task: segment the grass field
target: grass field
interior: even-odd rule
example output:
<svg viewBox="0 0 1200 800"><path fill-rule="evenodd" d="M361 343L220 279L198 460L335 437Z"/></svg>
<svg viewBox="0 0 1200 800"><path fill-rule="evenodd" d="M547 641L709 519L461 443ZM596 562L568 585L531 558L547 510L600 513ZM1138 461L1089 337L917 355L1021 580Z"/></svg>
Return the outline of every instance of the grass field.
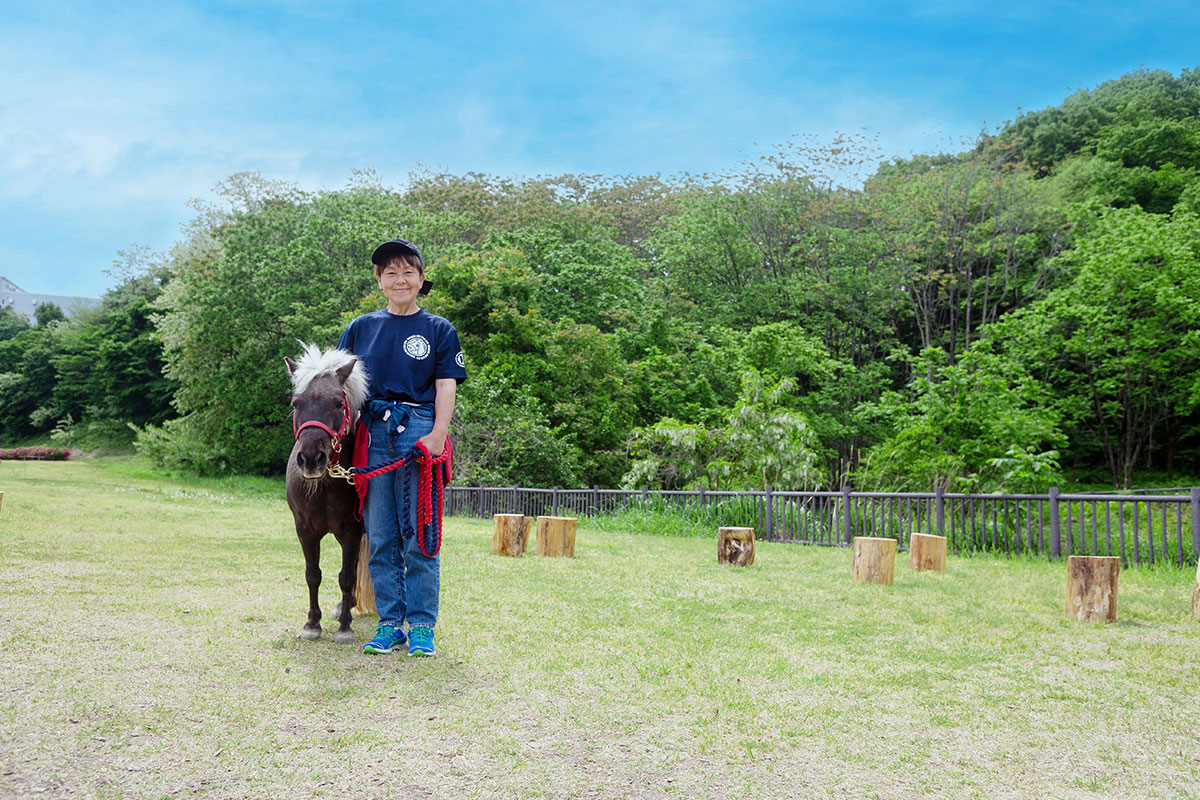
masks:
<svg viewBox="0 0 1200 800"><path fill-rule="evenodd" d="M1192 571L1128 569L1121 576L1118 624L1075 624L1062 619L1065 565L1027 560L955 558L944 575L912 573L900 562L893 587L850 584L848 550L760 543L756 565L742 570L717 566L714 540L658 537L581 528L574 560L490 557L490 522L453 520L447 523L437 658L365 657L353 646L297 640L306 605L301 555L277 481L180 481L153 473L140 460L124 458L58 463L3 462L0 478L0 797L272 798L276 797L757 798L794 797L1200 797L1200 623L1190 618ZM337 557L329 539L322 596L327 613L335 602ZM354 623L360 643L370 637L373 619Z"/></svg>

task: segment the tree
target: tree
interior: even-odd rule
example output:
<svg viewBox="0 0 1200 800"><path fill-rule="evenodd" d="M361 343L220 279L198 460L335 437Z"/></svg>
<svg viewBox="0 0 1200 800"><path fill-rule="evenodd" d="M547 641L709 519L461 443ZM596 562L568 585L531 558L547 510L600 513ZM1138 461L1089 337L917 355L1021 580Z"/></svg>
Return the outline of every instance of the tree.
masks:
<svg viewBox="0 0 1200 800"><path fill-rule="evenodd" d="M1039 293L1041 259L1058 251L1060 222L1048 205L1046 194L1027 173L998 165L985 156L973 154L922 172L892 171L867 187L877 198L892 257L907 264L906 288L919 337L919 349L942 347L952 361L980 338L983 327L1024 302L1027 295Z"/></svg>
<svg viewBox="0 0 1200 800"><path fill-rule="evenodd" d="M4 341L12 338L22 331L27 330L30 326L26 317L9 306L0 307L0 341Z"/></svg>
<svg viewBox="0 0 1200 800"><path fill-rule="evenodd" d="M140 425L162 423L172 412L171 400L177 385L165 376L161 344L154 336L154 303L169 275L166 265L158 262L139 271L127 272L120 284L105 293L99 308L81 314L61 330L56 354L51 358L56 373L53 394L58 419L68 416L80 423L105 421Z"/></svg>
<svg viewBox="0 0 1200 800"><path fill-rule="evenodd" d="M1167 218L1134 209L1102 209L1095 205L1079 210L1076 243L1057 260L1058 267L1072 276L1070 282L1036 303L1011 315L995 333L1008 352L1054 389L1050 402L1063 416L1077 444L1095 442L1117 488L1131 485L1134 465L1145 455L1158 429L1167 431L1168 468L1184 418L1200 403L1200 222L1194 215L1180 214Z"/></svg>
<svg viewBox="0 0 1200 800"><path fill-rule="evenodd" d="M796 383L790 377L772 382L751 368L743 373L742 394L737 404L719 427L689 424L670 418L634 432L630 447L635 460L621 483L627 488L646 486L669 489L703 486L710 489L759 489L768 485L780 490L802 490L814 488L825 480L815 436L803 415L790 407Z"/></svg>
<svg viewBox="0 0 1200 800"><path fill-rule="evenodd" d="M905 392L887 392L873 409L865 406L860 412L878 414L889 422L893 432L870 450L855 480L861 486L876 486L893 490L904 487L926 491L935 486L969 491L984 488L997 477L995 459L1004 458L1013 451L1043 453L1067 443L1059 427L1059 414L1048 406L1049 389L1027 372L1026 366L999 352L987 337L953 363L941 348L928 348L916 357Z"/></svg>
<svg viewBox="0 0 1200 800"><path fill-rule="evenodd" d="M1094 148L1107 127L1115 125L1137 125L1153 119L1187 120L1200 114L1200 70L1183 69L1177 77L1166 71L1141 69L1100 84L1093 89L1081 89L1067 98L1058 106L1024 114L1008 125L998 138L1008 146L1015 143L1015 154L1024 159L1041 176L1048 174L1060 162L1074 154Z"/></svg>
<svg viewBox="0 0 1200 800"><path fill-rule="evenodd" d="M52 361L58 349L62 322L50 322L42 326L29 328L0 343L0 433L12 440L49 430L59 417L55 412L52 395L55 387L55 373Z"/></svg>
<svg viewBox="0 0 1200 800"><path fill-rule="evenodd" d="M50 301L46 301L38 304L35 310L35 319L37 327L45 327L53 323L66 320L66 316L62 309L56 304Z"/></svg>

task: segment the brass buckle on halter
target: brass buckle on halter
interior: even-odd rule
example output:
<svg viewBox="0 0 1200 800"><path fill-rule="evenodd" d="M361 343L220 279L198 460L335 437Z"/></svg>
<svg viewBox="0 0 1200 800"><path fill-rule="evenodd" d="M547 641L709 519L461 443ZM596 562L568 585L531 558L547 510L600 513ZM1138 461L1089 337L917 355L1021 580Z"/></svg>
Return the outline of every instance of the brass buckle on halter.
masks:
<svg viewBox="0 0 1200 800"><path fill-rule="evenodd" d="M354 484L354 474L352 473L335 461L333 461L328 464L327 471L329 476L336 479L340 478L345 480L352 485Z"/></svg>

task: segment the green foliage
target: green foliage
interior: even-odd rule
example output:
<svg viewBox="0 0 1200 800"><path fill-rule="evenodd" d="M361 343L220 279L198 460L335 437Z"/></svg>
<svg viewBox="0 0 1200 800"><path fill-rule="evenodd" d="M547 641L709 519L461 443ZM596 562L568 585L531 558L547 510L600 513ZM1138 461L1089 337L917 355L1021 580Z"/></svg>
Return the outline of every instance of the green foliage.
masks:
<svg viewBox="0 0 1200 800"><path fill-rule="evenodd" d="M460 484L490 486L519 485L533 487L578 486L581 480L580 461L582 454L563 427L554 428L536 398L511 385L503 370L492 371L485 367L460 388L453 430L455 449L455 481Z"/></svg>
<svg viewBox="0 0 1200 800"><path fill-rule="evenodd" d="M1058 106L1024 114L1007 126L1002 138L1015 141L1020 155L1041 174L1046 174L1056 165L1071 155L1094 148L1113 126L1137 127L1155 120L1189 120L1200 114L1200 71L1183 69L1177 78L1167 71L1142 69L1103 83L1091 90L1078 90Z"/></svg>
<svg viewBox="0 0 1200 800"><path fill-rule="evenodd" d="M630 451L636 459L623 481L625 488L649 487L670 489L702 487L712 489L758 489L768 485L780 490L812 489L824 481L816 438L808 422L802 414L789 407L795 401L796 382L788 377L771 382L754 369L743 372L742 396L721 427L708 428L702 425L691 425L669 418L634 432Z"/></svg>
<svg viewBox="0 0 1200 800"><path fill-rule="evenodd" d="M0 342L0 430L10 439L17 440L35 433L49 431L57 417L53 407L51 394L55 385L55 372L52 360L58 349L64 323L60 321L20 331L15 336Z"/></svg>
<svg viewBox="0 0 1200 800"><path fill-rule="evenodd" d="M1062 476L1058 451L1052 450L1038 453L1033 445L1022 448L1013 446L1001 457L990 459L989 464L1000 473L1001 477L999 488L1010 492L1038 494L1046 492L1049 488L1061 482Z"/></svg>
<svg viewBox="0 0 1200 800"><path fill-rule="evenodd" d="M1129 487L1134 466L1150 446L1156 428L1178 438L1184 420L1200 399L1200 276L1200 226L1195 216L1180 213L1168 219L1136 209L1101 209L1094 207L1080 209L1075 246L1059 258L1059 268L1071 276L1070 282L1034 304L1011 315L996 331L1008 354L1054 388L1046 403L1063 415L1077 444L1092 443L1100 452L1116 487Z"/></svg>
<svg viewBox="0 0 1200 800"><path fill-rule="evenodd" d="M1165 118L1144 119L1135 123L1111 126L1101 129L1096 143L1095 152L1097 156L1107 161L1119 163L1126 168L1143 167L1156 170L1169 162L1184 170L1200 166L1200 119L1194 118L1178 119Z"/></svg>
<svg viewBox="0 0 1200 800"><path fill-rule="evenodd" d="M921 349L941 346L954 360L956 353L979 339L985 326L1024 302L1027 296L1038 289L1045 258L1055 253L1060 244L1061 217L1049 205L1049 191L1038 185L1026 171L1004 167L982 155L959 160L924 172L903 175L899 180L885 176L868 188L877 198L882 230L895 257L903 260L905 267L899 278L909 299Z"/></svg>
<svg viewBox="0 0 1200 800"><path fill-rule="evenodd" d="M529 267L539 280L531 286L536 306L549 319L568 319L592 325L607 333L632 319L631 311L639 306L645 291L640 274L640 266L629 249L612 240L612 232L603 229L563 231L547 224L492 235L489 247L511 248L521 253Z"/></svg>
<svg viewBox="0 0 1200 800"><path fill-rule="evenodd" d="M35 322L37 327L45 327L53 323L67 320L66 316L62 309L55 303L47 301L38 304L35 310Z"/></svg>
<svg viewBox="0 0 1200 800"><path fill-rule="evenodd" d="M1197 185L1200 156L1200 72L1183 70L1177 78L1165 72L1141 70L1072 95L1060 106L1025 115L1009 125L1001 140L1006 146L1015 143L1014 150L1042 176L1051 176L1066 201L1083 202L1093 200L1120 208L1136 205L1153 213L1166 213L1177 207L1187 191Z"/></svg>
<svg viewBox="0 0 1200 800"><path fill-rule="evenodd" d="M26 317L9 306L0 307L0 341L4 341L12 338L22 331L30 328L29 323Z"/></svg>
<svg viewBox="0 0 1200 800"><path fill-rule="evenodd" d="M52 359L56 376L53 397L57 415L74 417L86 425L97 424L95 436L112 440L114 430L124 437L125 424L161 423L171 412L171 400L177 385L163 375L162 346L154 337L154 301L161 292L161 283L167 279L164 268L132 276L106 294L99 309L84 315L61 330L57 352ZM98 432L106 427L110 434L104 435ZM116 424L101 425L102 420Z"/></svg>
<svg viewBox="0 0 1200 800"><path fill-rule="evenodd" d="M1064 445L1066 440L1059 428L1058 413L1048 408L1048 391L1018 363L997 353L989 341L984 340L951 364L943 351L933 348L922 352L912 363L912 379L904 393L888 392L876 407L862 409L887 418L894 433L872 448L855 481L861 487L928 491L939 485L951 491L987 489L997 484L996 461L1015 451L1023 452Z"/></svg>

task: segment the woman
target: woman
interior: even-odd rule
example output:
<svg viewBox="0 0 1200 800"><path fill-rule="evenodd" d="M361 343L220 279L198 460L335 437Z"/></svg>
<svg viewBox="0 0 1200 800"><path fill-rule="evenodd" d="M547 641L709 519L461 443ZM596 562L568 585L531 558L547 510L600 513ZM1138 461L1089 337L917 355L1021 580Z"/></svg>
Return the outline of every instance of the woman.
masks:
<svg viewBox="0 0 1200 800"><path fill-rule="evenodd" d="M379 288L387 299L387 308L355 318L344 332L338 346L359 356L371 378L371 395L362 413L370 432L369 464L378 464L402 458L420 441L435 458L443 452L454 406L457 384L466 379L465 363L456 331L451 323L418 307L417 299L432 287L425 277L419 248L405 239L390 239L375 249L372 258ZM370 549L369 567L380 619L374 638L362 648L366 654L383 654L402 649L407 640L409 656L433 656L440 587L439 557L422 554L417 531L418 471L401 468L370 479L363 513Z"/></svg>

